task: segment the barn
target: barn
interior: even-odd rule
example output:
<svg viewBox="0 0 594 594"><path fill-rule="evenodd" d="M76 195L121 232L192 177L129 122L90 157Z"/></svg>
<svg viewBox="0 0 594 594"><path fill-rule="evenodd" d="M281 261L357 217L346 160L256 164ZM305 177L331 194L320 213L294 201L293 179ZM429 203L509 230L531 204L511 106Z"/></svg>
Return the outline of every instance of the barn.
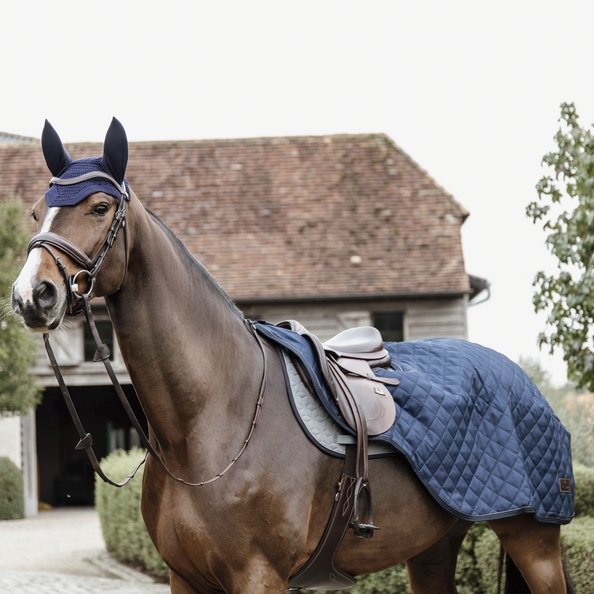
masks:
<svg viewBox="0 0 594 594"><path fill-rule="evenodd" d="M460 230L469 213L418 164L384 134L342 135L215 140L130 142L127 180L146 206L161 218L213 275L248 318L272 321L294 318L324 339L347 327L372 324L380 329L386 340L410 340L435 336L467 337L467 307L488 297L488 282L465 271ZM22 467L26 484L27 513L34 514L39 500L52 505L93 503L93 475L83 453L72 449L78 441L40 342L39 356L33 371L44 388L42 404L24 418L0 418L0 455L9 455ZM75 319L52 337L57 356L87 429L93 434L97 452L102 456L117 448L130 448L139 442L118 404L101 366L92 362L94 351L91 336L80 319ZM19 198L29 208L44 192L50 177L37 140L0 133L0 199ZM113 366L131 396L133 391L115 341L106 309L96 304L99 331L112 348ZM95 142L65 145L74 158L100 155L103 147Z"/></svg>

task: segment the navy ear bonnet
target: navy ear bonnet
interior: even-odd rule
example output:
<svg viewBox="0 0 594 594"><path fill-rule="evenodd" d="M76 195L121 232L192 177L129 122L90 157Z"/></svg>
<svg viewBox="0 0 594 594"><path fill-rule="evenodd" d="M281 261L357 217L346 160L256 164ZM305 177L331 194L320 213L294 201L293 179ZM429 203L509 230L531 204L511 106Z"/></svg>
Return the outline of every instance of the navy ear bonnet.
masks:
<svg viewBox="0 0 594 594"><path fill-rule="evenodd" d="M50 181L50 186L44 197L49 207L74 206L93 193L103 192L119 200L123 197L128 201L130 196L129 186L124 177L128 159L128 144L126 134L122 124L114 117L106 134L102 157L73 160L64 147L57 133L46 119L41 138L41 144L44 156L49 169L54 177Z"/></svg>
<svg viewBox="0 0 594 594"><path fill-rule="evenodd" d="M74 206L90 195L97 192L103 192L119 200L122 196L122 192L108 178L99 177L91 177L69 185L54 182L54 177L50 182L50 188L45 194L45 198L49 207ZM99 172L112 176L104 165L102 157L73 160L59 176L60 181L76 178L92 172ZM124 179L123 186L129 196L129 185Z"/></svg>

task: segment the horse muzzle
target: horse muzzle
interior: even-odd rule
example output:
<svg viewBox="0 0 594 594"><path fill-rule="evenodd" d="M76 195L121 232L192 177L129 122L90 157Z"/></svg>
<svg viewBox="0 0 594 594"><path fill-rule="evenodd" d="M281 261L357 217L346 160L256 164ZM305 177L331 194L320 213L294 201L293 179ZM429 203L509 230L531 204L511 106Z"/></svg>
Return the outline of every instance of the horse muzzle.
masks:
<svg viewBox="0 0 594 594"><path fill-rule="evenodd" d="M52 330L58 327L62 321L66 312L67 306L66 292L62 283L57 284L48 279L35 281L24 285L19 277L12 287L12 308L15 314L21 316L26 326L33 330L40 331Z"/></svg>

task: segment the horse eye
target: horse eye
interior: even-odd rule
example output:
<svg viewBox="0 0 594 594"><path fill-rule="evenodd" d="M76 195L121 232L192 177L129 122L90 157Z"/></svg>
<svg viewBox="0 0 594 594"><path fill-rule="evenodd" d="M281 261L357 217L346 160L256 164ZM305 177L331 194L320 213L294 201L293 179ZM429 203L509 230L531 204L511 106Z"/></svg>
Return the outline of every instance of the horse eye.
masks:
<svg viewBox="0 0 594 594"><path fill-rule="evenodd" d="M34 221L38 221L38 218L36 213L35 210L32 210L31 213L31 215L34 220Z"/></svg>
<svg viewBox="0 0 594 594"><path fill-rule="evenodd" d="M109 206L107 204L101 203L103 204L99 204L93 209L93 213L102 216L106 215L109 210Z"/></svg>

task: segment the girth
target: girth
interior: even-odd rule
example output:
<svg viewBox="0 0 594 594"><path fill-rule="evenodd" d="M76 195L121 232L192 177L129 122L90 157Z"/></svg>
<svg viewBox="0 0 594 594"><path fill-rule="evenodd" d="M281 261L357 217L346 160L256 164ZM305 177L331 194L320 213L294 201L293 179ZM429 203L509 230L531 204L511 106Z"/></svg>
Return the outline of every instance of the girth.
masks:
<svg viewBox="0 0 594 594"><path fill-rule="evenodd" d="M390 362L389 354L383 347L381 336L377 330L369 327L346 330L324 344L297 322L290 320L278 325L287 328L307 337L314 348L325 380L333 395L344 419L354 432L355 444L347 442L344 466L337 488L331 515L319 544L310 558L297 574L290 579L290 589L315 588L335 589L352 586L354 582L352 577L335 566L334 557L348 527L352 528L355 535L362 538L370 538L378 527L373 523L371 491L368 476L368 436L382 433L391 427L395 419L396 413L394 401L384 384L398 385L398 380L376 376L370 367L387 366ZM367 516L362 520L362 513Z"/></svg>

